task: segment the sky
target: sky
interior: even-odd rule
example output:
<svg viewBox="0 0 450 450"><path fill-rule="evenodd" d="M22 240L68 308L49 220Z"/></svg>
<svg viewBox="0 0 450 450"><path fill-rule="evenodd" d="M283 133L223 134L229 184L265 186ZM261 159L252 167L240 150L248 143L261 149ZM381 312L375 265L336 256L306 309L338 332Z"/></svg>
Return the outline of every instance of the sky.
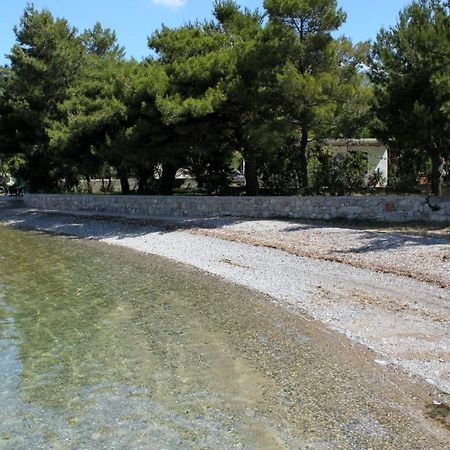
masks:
<svg viewBox="0 0 450 450"><path fill-rule="evenodd" d="M127 56L140 60L150 54L147 44L147 37L164 24L173 27L197 19L202 20L211 17L213 0L34 0L34 4L38 10L45 8L49 9L55 17L65 17L71 25L82 31L92 27L98 20L104 28L115 29L120 44L126 48ZM338 35L344 35L356 42L366 40L374 40L380 28L395 25L399 11L409 4L411 0L338 0L338 4L347 14L347 21L339 30ZM0 0L0 65L7 64L6 56L15 42L14 25L18 24L28 0ZM263 0L236 0L239 5L262 10Z"/></svg>

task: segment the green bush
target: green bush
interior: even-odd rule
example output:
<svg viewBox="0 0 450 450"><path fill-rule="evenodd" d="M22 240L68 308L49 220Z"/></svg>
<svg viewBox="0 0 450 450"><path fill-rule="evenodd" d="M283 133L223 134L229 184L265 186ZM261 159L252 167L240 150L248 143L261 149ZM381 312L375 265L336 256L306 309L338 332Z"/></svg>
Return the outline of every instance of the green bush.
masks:
<svg viewBox="0 0 450 450"><path fill-rule="evenodd" d="M329 147L317 145L309 150L309 185L312 191L317 195L327 194L336 195L341 195L365 188L365 178L368 168L368 161L366 152L358 150L335 154Z"/></svg>

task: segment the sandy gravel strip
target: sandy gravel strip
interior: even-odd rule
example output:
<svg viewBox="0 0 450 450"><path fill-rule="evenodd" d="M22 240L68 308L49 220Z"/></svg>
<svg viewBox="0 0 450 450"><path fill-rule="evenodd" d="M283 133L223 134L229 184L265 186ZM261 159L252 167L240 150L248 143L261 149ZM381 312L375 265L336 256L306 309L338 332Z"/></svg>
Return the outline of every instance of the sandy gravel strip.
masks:
<svg viewBox="0 0 450 450"><path fill-rule="evenodd" d="M323 323L372 349L379 355L376 361L383 365L400 366L410 373L421 377L446 393L450 394L450 293L448 289L439 288L434 284L403 276L381 272L371 268L363 268L326 260L300 256L278 249L221 239L168 228L162 229L145 224L131 223L120 221L96 220L86 217L47 214L22 210L3 210L0 214L0 220L11 225L94 239L165 257L223 277L228 280L262 292Z"/></svg>
<svg viewBox="0 0 450 450"><path fill-rule="evenodd" d="M436 233L432 235L422 235L397 232L388 232L377 229L354 229L343 226L332 226L324 224L309 224L275 220L242 220L226 218L221 219L198 221L187 221L184 226L193 233L279 249L300 256L306 256L327 261L339 262L357 267L375 269L381 272L405 276L430 283L442 288L450 289L450 239Z"/></svg>

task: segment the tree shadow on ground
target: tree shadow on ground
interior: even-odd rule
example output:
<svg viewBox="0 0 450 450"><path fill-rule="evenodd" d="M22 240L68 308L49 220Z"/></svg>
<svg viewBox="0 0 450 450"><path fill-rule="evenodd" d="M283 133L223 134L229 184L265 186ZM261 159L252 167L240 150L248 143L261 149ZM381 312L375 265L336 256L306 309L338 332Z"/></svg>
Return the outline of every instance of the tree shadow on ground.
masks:
<svg viewBox="0 0 450 450"><path fill-rule="evenodd" d="M391 225L379 226L379 229L373 230L367 230L361 225L355 224L351 227L326 223L320 224L304 224L287 227L282 230L283 233L290 233L301 232L311 228L320 229L335 229L337 234L341 230L350 230L353 235L356 236L360 245L338 250L331 251L330 254L344 253L364 253L418 246L450 245L449 237L445 233L449 225L424 224L424 223ZM429 230L440 230L445 234L435 233ZM341 239L345 239L344 233Z"/></svg>
<svg viewBox="0 0 450 450"><path fill-rule="evenodd" d="M63 235L71 237L98 240L111 238L122 239L137 237L155 233L164 234L196 228L215 229L225 226L241 223L252 219L229 217L181 218L140 218L112 216L101 214L94 214L51 212L44 212L36 210L29 210L8 208L1 211L0 220L14 228L20 229L37 230L44 233Z"/></svg>
<svg viewBox="0 0 450 450"><path fill-rule="evenodd" d="M296 220L286 220L292 225L285 228L284 232L292 232L301 231L307 228L326 228L347 229L366 232L393 233L397 233L411 235L426 236L428 237L433 236L450 240L450 222L427 222L423 221L401 222L396 223L372 220L368 220L332 219L327 220L311 219L298 219Z"/></svg>
<svg viewBox="0 0 450 450"><path fill-rule="evenodd" d="M48 212L10 208L1 210L0 221L6 221L11 226L15 228L38 230L45 233L63 235L95 240L110 239L123 239L139 237L149 234L163 234L192 229L218 229L246 222L259 220L245 217L210 217L188 218L153 218L121 217L103 214L58 212ZM410 233L364 230L360 228L352 228L360 245L338 250L331 250L329 254L365 253L398 249L417 246L429 247L437 245L449 245L449 241L445 236L425 235ZM305 231L313 229L349 228L328 223L301 223L297 222L280 229L280 233L291 233Z"/></svg>
<svg viewBox="0 0 450 450"><path fill-rule="evenodd" d="M367 253L381 251L395 250L404 248L421 246L422 247L429 247L446 245L449 246L449 241L445 238L441 238L426 236L417 236L408 234L394 233L368 232L361 232L358 237L361 245L339 250L332 251L334 254L339 253Z"/></svg>

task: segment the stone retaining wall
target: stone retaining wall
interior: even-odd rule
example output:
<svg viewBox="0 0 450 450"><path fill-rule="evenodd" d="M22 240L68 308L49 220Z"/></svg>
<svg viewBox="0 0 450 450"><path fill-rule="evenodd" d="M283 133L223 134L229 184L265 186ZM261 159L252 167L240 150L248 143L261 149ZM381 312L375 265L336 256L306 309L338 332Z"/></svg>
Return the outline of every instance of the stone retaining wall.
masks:
<svg viewBox="0 0 450 450"><path fill-rule="evenodd" d="M22 197L26 207L51 210L80 211L90 211L115 215L125 214L142 217L201 217L224 216L243 216L260 218L279 217L314 219L331 219L335 218L354 219L366 219L397 222L420 220L442 222L450 221L450 198L431 199L430 203L441 208L436 212L426 203L425 198L417 196L400 196L308 197L223 197L179 196L168 197L160 196L85 195L61 195L29 194Z"/></svg>

